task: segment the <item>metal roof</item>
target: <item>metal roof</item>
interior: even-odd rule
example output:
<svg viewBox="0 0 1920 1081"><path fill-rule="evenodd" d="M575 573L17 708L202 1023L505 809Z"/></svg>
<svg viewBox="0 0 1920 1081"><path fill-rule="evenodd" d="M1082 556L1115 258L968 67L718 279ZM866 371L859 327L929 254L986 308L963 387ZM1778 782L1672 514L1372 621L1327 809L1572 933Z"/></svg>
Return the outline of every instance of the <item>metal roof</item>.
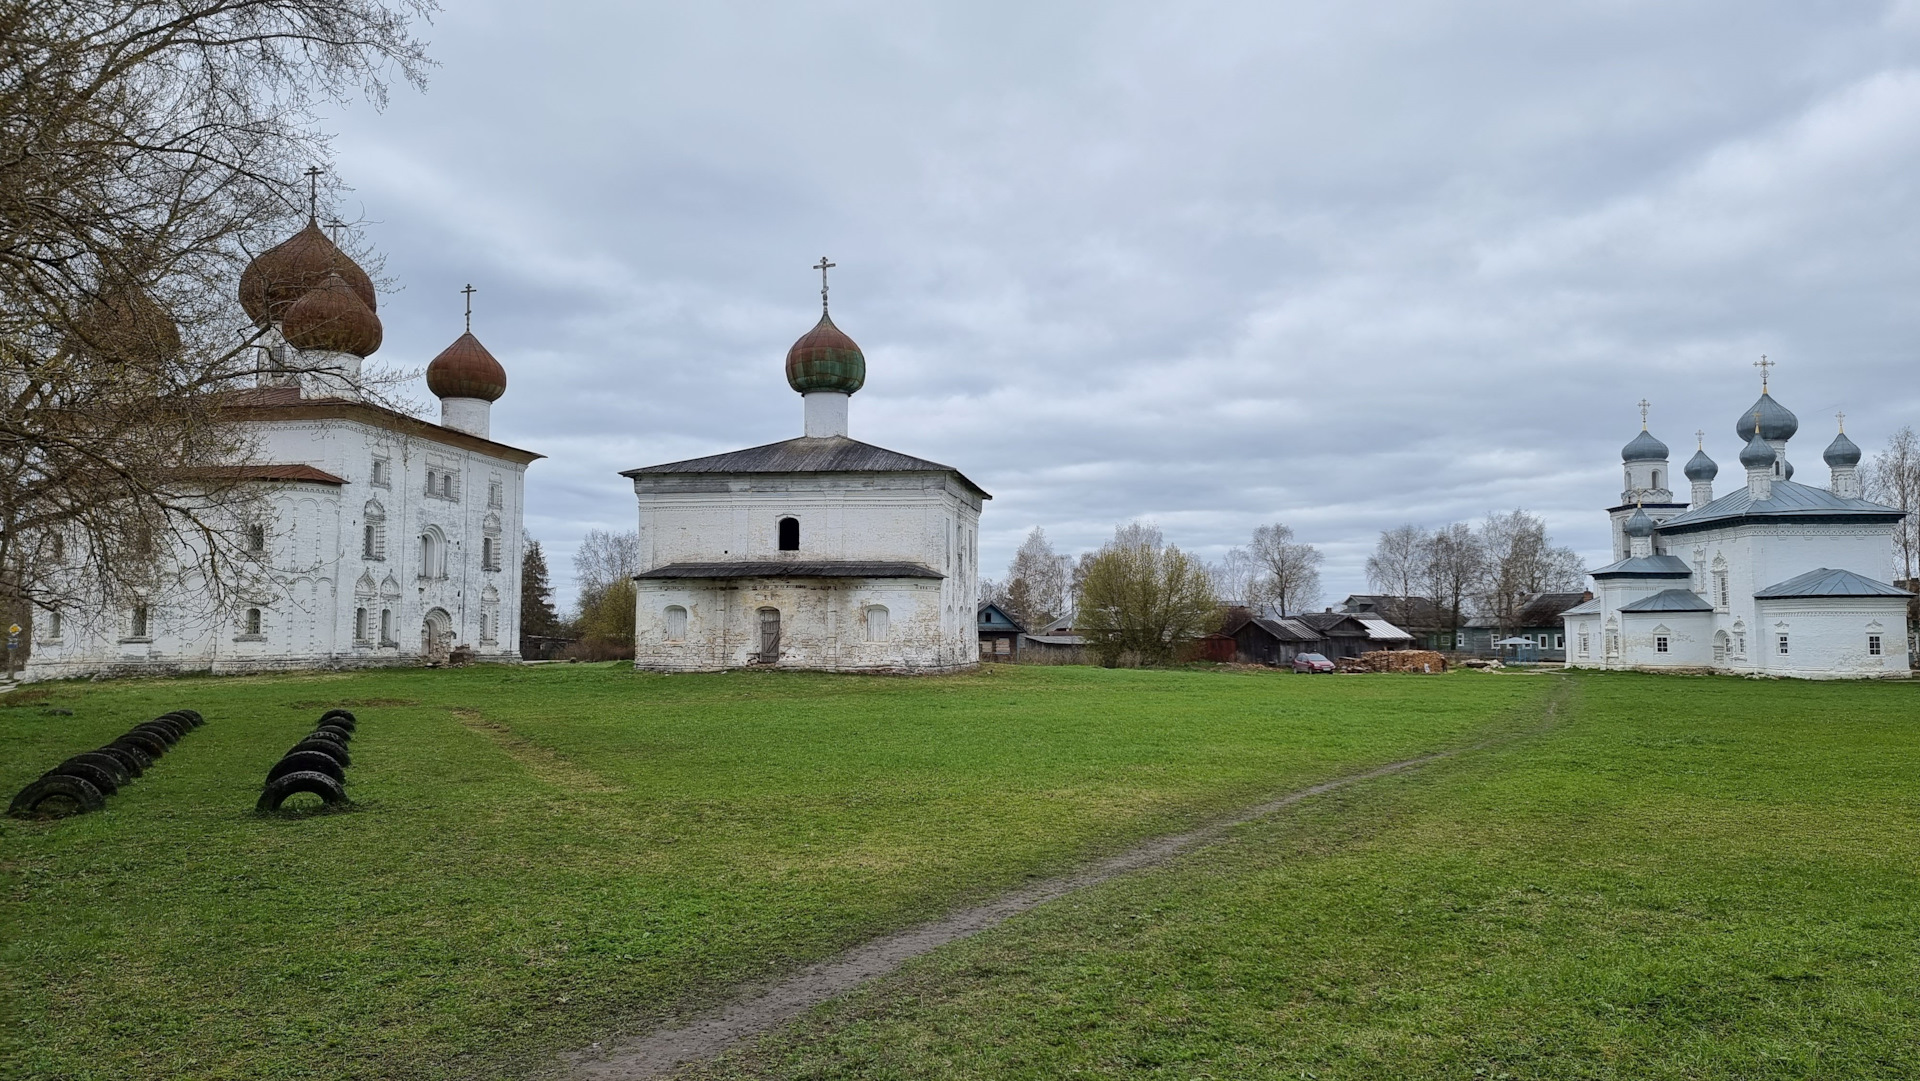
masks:
<svg viewBox="0 0 1920 1081"><path fill-rule="evenodd" d="M1650 596L1621 606L1619 610L1623 612L1684 612L1713 611L1713 606L1689 589L1674 588L1661 591Z"/></svg>
<svg viewBox="0 0 1920 1081"><path fill-rule="evenodd" d="M922 564L904 561L802 561L773 560L765 561L699 562L676 563L654 568L634 576L636 580L691 579L789 578L902 578L940 579L946 576Z"/></svg>
<svg viewBox="0 0 1920 1081"><path fill-rule="evenodd" d="M1380 641L1410 641L1414 636L1385 620L1365 618L1361 618L1357 620L1366 628L1369 639Z"/></svg>
<svg viewBox="0 0 1920 1081"><path fill-rule="evenodd" d="M1877 581L1847 570L1819 568L1764 588L1754 593L1755 599L1769 599L1813 597L1912 597L1912 593L1889 584Z"/></svg>
<svg viewBox="0 0 1920 1081"><path fill-rule="evenodd" d="M1596 579L1611 577L1691 577L1692 571L1685 562L1676 557L1664 554L1645 557L1630 557L1589 572Z"/></svg>
<svg viewBox="0 0 1920 1081"><path fill-rule="evenodd" d="M874 446L845 437L803 437L710 456L622 471L621 476L688 474L772 474L793 473L940 472L952 474L984 498L992 497L953 467Z"/></svg>
<svg viewBox="0 0 1920 1081"><path fill-rule="evenodd" d="M1702 507L1682 513L1659 524L1659 531L1665 535L1713 527L1744 519L1796 519L1840 517L1856 520L1895 522L1904 516L1902 511L1863 499L1838 496L1827 490L1785 480L1773 480L1770 499L1755 500L1746 484Z"/></svg>
<svg viewBox="0 0 1920 1081"><path fill-rule="evenodd" d="M1569 616L1598 614L1601 610L1601 601L1597 598L1593 598L1560 612L1561 617Z"/></svg>

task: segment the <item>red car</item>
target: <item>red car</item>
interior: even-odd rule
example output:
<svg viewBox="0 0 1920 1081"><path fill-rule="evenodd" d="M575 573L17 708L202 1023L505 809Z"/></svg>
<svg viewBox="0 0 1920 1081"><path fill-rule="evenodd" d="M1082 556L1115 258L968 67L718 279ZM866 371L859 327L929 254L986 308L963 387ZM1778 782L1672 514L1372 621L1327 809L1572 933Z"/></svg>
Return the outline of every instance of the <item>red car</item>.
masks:
<svg viewBox="0 0 1920 1081"><path fill-rule="evenodd" d="M1337 670L1333 662L1322 655L1317 653L1300 653L1295 656L1291 663L1292 672L1301 673L1331 673Z"/></svg>

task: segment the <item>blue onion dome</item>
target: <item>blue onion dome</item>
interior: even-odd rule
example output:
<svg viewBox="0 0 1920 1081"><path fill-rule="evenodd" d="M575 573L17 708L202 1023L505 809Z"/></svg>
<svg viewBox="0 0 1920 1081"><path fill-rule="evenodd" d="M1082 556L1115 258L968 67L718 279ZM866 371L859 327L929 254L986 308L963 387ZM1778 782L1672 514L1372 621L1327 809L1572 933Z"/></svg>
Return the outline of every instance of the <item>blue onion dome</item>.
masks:
<svg viewBox="0 0 1920 1081"><path fill-rule="evenodd" d="M1783 479L1791 480L1795 472L1795 467L1790 460L1784 463Z"/></svg>
<svg viewBox="0 0 1920 1081"><path fill-rule="evenodd" d="M1684 474L1691 481L1711 481L1717 476L1718 465L1700 448L1684 467Z"/></svg>
<svg viewBox="0 0 1920 1081"><path fill-rule="evenodd" d="M1656 461L1666 461L1670 454L1666 445L1644 429L1622 449L1623 462Z"/></svg>
<svg viewBox="0 0 1920 1081"><path fill-rule="evenodd" d="M1652 536L1656 528L1654 521L1646 513L1642 506L1623 524L1623 531L1628 537L1639 538Z"/></svg>
<svg viewBox="0 0 1920 1081"><path fill-rule="evenodd" d="M1862 452L1858 446L1852 442L1844 432L1840 432L1824 452L1823 459L1832 468L1856 467L1862 458Z"/></svg>
<svg viewBox="0 0 1920 1081"><path fill-rule="evenodd" d="M1768 440L1788 440L1797 432L1798 422L1796 416L1772 398L1768 392L1763 391L1759 399L1741 415L1736 425L1736 434L1743 440L1750 440L1755 434L1755 415L1759 416L1758 430L1761 438Z"/></svg>
<svg viewBox="0 0 1920 1081"><path fill-rule="evenodd" d="M1776 455L1772 447L1759 435L1752 435L1739 456L1740 465L1749 469L1770 469L1776 461Z"/></svg>

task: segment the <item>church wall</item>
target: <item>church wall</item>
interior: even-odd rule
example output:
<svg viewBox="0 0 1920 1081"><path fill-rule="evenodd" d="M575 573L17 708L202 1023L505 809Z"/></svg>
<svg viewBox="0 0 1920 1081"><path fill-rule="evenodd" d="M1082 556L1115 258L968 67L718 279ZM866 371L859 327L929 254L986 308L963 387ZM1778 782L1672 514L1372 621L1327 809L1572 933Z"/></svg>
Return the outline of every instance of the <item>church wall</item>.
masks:
<svg viewBox="0 0 1920 1081"><path fill-rule="evenodd" d="M1807 678L1901 677L1909 674L1906 640L1906 606L1904 598L1805 598L1759 601L1757 648L1769 674ZM1868 635L1880 635L1882 651L1878 657L1870 653ZM1788 637L1788 653L1778 653L1778 637Z"/></svg>
<svg viewBox="0 0 1920 1081"><path fill-rule="evenodd" d="M1624 612L1619 615L1622 662L1644 669L1677 668L1704 668L1713 666L1712 642L1713 624L1712 613L1662 612ZM1668 652L1659 653L1657 638L1667 639Z"/></svg>
<svg viewBox="0 0 1920 1081"><path fill-rule="evenodd" d="M702 583L639 581L636 604L636 667L649 670L684 671L719 670L767 663L759 655L762 608L775 608L781 615L781 654L771 666L853 671L940 671L970 667L978 658L971 641L958 648L945 628L943 583L928 579L737 579ZM870 608L885 608L885 630L879 641L869 640ZM670 639L668 607L685 608L685 634Z"/></svg>

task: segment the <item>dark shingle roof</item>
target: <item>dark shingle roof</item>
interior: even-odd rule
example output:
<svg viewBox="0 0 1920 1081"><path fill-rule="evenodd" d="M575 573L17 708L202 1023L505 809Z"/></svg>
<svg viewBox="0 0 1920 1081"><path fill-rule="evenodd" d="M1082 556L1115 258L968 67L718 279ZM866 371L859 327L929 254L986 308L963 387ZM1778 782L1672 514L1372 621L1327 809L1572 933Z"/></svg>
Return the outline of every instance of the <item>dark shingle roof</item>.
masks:
<svg viewBox="0 0 1920 1081"><path fill-rule="evenodd" d="M1596 579L1612 577L1691 577L1692 571L1684 561L1671 555L1655 555L1648 557L1630 557L1589 572Z"/></svg>
<svg viewBox="0 0 1920 1081"><path fill-rule="evenodd" d="M1910 593L1895 586L1874 580L1850 571L1819 568L1762 589L1753 594L1758 599L1770 599L1812 597L1911 597Z"/></svg>
<svg viewBox="0 0 1920 1081"><path fill-rule="evenodd" d="M1516 626L1553 626L1567 610L1584 602L1587 598L1585 591L1573 592L1555 592L1532 594L1522 605L1516 616Z"/></svg>
<svg viewBox="0 0 1920 1081"><path fill-rule="evenodd" d="M1712 611L1713 606L1690 590L1677 588L1662 591L1622 606L1619 610L1623 612L1683 612Z"/></svg>
<svg viewBox="0 0 1920 1081"><path fill-rule="evenodd" d="M914 472L941 472L951 474L985 498L992 497L953 467L842 437L803 437L705 457L622 471L623 476L687 474Z"/></svg>
<svg viewBox="0 0 1920 1081"><path fill-rule="evenodd" d="M1735 520L1763 518L1816 519L1835 517L1872 521L1898 521L1904 512L1863 499L1838 496L1827 490L1785 480L1774 480L1771 487L1771 498L1755 501L1749 488L1744 485L1704 506L1679 514L1659 524L1661 534L1674 534L1722 525Z"/></svg>
<svg viewBox="0 0 1920 1081"><path fill-rule="evenodd" d="M903 561L802 561L773 560L767 561L699 562L673 563L634 575L636 580L686 579L789 578L908 578L941 579L944 575L922 564Z"/></svg>

